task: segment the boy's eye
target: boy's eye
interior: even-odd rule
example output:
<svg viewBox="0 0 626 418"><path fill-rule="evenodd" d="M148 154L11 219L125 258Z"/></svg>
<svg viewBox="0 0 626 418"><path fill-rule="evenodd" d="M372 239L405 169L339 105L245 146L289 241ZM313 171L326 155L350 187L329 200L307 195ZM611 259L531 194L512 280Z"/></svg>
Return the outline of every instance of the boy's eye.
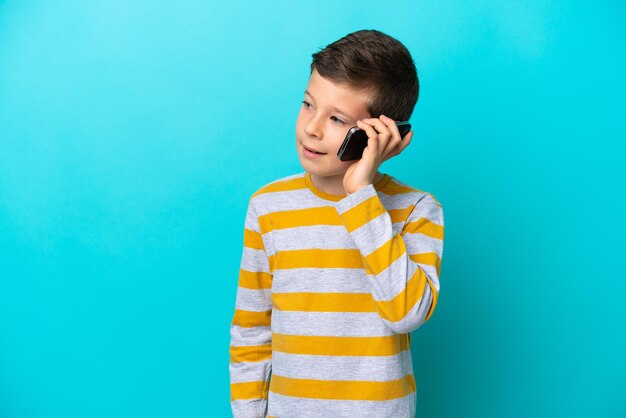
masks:
<svg viewBox="0 0 626 418"><path fill-rule="evenodd" d="M330 117L336 119L339 123L339 124L343 125L345 123L340 119L339 119L334 116Z"/></svg>
<svg viewBox="0 0 626 418"><path fill-rule="evenodd" d="M339 123L337 124L344 125L345 123L345 122L338 118L334 116L330 117L333 118ZM306 100L303 100L302 102L307 109L310 104L306 101Z"/></svg>

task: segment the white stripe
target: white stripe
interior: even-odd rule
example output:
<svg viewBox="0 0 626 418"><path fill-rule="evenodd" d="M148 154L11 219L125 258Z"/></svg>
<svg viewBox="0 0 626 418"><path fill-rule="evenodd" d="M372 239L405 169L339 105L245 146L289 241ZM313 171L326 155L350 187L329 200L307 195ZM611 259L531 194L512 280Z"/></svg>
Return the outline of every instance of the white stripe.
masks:
<svg viewBox="0 0 626 418"><path fill-rule="evenodd" d="M266 253L262 250L254 249L246 247L243 247L240 268L248 271L257 272L269 272L269 262Z"/></svg>
<svg viewBox="0 0 626 418"><path fill-rule="evenodd" d="M385 401L359 401L337 400L323 400L300 398L285 396L269 391L268 398L268 415L283 418L317 418L321 417L344 418L380 418L384 417L405 418L415 416L416 391L402 398Z"/></svg>
<svg viewBox="0 0 626 418"><path fill-rule="evenodd" d="M236 400L231 403L231 410L234 417L268 417L264 413L267 407L268 403L267 399L253 399L248 400Z"/></svg>
<svg viewBox="0 0 626 418"><path fill-rule="evenodd" d="M273 241L280 244L275 251L310 249L356 249L355 244L344 225L314 225L312 226L303 226L281 229L276 229L267 234Z"/></svg>
<svg viewBox="0 0 626 418"><path fill-rule="evenodd" d="M407 252L411 254L417 254L435 252L440 258L443 250L443 240L435 238L419 233L405 233L402 237L407 248Z"/></svg>
<svg viewBox="0 0 626 418"><path fill-rule="evenodd" d="M361 253L365 256L370 254L382 246L395 234L392 226L390 217L387 212L384 212L379 215L365 224L354 230L351 234L355 242L361 243L360 246Z"/></svg>
<svg viewBox="0 0 626 418"><path fill-rule="evenodd" d="M259 381L259 376L262 376L264 371L270 367L271 367L272 359L268 359L260 362L235 362L229 364L229 372L232 377L230 383L239 383L255 381Z"/></svg>
<svg viewBox="0 0 626 418"><path fill-rule="evenodd" d="M411 354L409 350L404 350L394 355L384 356L336 356L302 355L279 352L274 352L272 373L282 376L291 378L325 380L346 380L346 371L350 371L350 380L367 381L376 381L380 382L398 379L413 373L408 358Z"/></svg>
<svg viewBox="0 0 626 418"><path fill-rule="evenodd" d="M271 299L271 289L253 289L238 287L236 295L236 303L235 305L236 309L258 312L270 310L272 308Z"/></svg>
<svg viewBox="0 0 626 418"><path fill-rule="evenodd" d="M271 326L243 327L237 325L230 325L231 346L253 346L267 344L271 342Z"/></svg>
<svg viewBox="0 0 626 418"><path fill-rule="evenodd" d="M301 292L326 292L349 293L368 293L369 289L365 272L363 268L295 268L291 269L276 269L273 276L272 288L274 293Z"/></svg>
<svg viewBox="0 0 626 418"><path fill-rule="evenodd" d="M318 197L303 185L303 189L288 190L264 193L254 198L255 206L258 211L258 216L263 216L274 212L292 210L296 210L314 208L318 208L322 206L333 207L333 202L324 200L313 200L312 196Z"/></svg>
<svg viewBox="0 0 626 418"><path fill-rule="evenodd" d="M377 275L371 274L367 275L370 284L373 290L372 294L375 301L390 301L403 291L404 291L408 282L411 278L413 274L417 269L417 264L411 261L405 253L393 262L384 270Z"/></svg>
<svg viewBox="0 0 626 418"><path fill-rule="evenodd" d="M395 334L383 321L377 312L318 312L284 311L275 308L272 313L272 332L281 334L309 336L363 337L390 336Z"/></svg>

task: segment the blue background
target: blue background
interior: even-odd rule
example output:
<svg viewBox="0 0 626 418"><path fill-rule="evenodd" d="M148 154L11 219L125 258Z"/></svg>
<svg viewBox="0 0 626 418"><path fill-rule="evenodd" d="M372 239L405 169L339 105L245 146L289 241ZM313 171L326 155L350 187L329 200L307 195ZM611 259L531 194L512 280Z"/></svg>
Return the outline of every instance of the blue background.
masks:
<svg viewBox="0 0 626 418"><path fill-rule="evenodd" d="M109 1L89 2L0 1L0 416L8 418L141 417L229 417L229 326L233 315L247 199L257 188L277 178L302 171L295 149L295 121L307 82L312 53L356 29L378 29L402 41L413 55L421 81L421 95L411 120L415 133L411 146L380 169L435 196L444 206L446 232L439 306L431 321L412 334L418 417L626 417L626 343L623 197L626 130L626 5L622 2L526 1L255 2L234 0L226 2Z"/></svg>

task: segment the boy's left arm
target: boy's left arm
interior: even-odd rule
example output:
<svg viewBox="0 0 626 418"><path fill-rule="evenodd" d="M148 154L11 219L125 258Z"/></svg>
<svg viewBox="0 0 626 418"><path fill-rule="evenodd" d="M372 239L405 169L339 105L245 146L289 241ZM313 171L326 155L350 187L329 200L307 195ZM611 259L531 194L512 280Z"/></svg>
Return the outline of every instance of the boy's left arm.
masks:
<svg viewBox="0 0 626 418"><path fill-rule="evenodd" d="M440 287L439 276L443 249L444 223L442 206L429 193L415 203L400 234L393 233L391 215L383 205L373 185L369 183L336 203L336 209L344 224L360 251L378 313L386 324L397 333L409 333L418 328L431 317L436 306Z"/></svg>

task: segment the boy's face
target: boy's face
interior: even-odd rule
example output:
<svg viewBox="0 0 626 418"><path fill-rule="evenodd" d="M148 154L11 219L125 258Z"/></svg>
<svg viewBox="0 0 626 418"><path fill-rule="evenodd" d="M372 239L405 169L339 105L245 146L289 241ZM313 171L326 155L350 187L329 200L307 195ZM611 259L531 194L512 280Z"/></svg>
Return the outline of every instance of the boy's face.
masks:
<svg viewBox="0 0 626 418"><path fill-rule="evenodd" d="M337 155L339 149L350 128L356 125L357 120L372 117L367 110L367 105L369 97L366 93L355 91L346 86L334 83L322 77L314 70L310 77L296 123L296 147L301 164L305 170L312 174L320 177L343 176L347 169L356 161L340 161ZM326 154L313 157L305 152L305 146Z"/></svg>

